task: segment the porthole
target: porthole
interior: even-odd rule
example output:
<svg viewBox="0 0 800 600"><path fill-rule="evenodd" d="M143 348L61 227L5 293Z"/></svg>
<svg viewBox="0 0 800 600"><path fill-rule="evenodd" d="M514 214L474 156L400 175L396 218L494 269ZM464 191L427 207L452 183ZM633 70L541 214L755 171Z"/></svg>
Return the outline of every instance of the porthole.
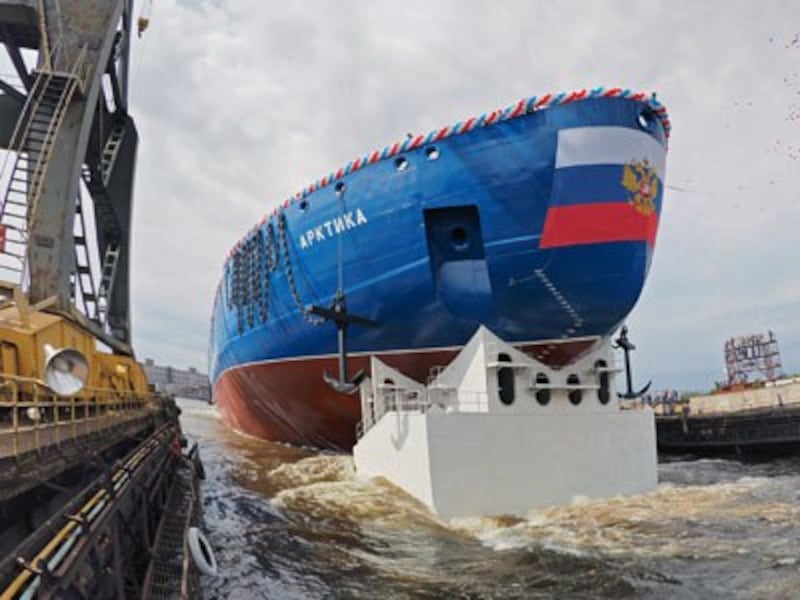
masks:
<svg viewBox="0 0 800 600"><path fill-rule="evenodd" d="M603 360L596 361L594 366L598 373L599 382L598 399L603 406L609 403L611 395L610 392L610 380L609 373L604 369L607 369L607 363Z"/></svg>
<svg viewBox="0 0 800 600"><path fill-rule="evenodd" d="M452 247L456 250L461 251L466 250L469 246L469 235L466 229L463 226L457 225L450 228L450 240Z"/></svg>
<svg viewBox="0 0 800 600"><path fill-rule="evenodd" d="M404 157L398 157L395 161L395 166L396 170L401 172L407 170L408 166L408 160Z"/></svg>
<svg viewBox="0 0 800 600"><path fill-rule="evenodd" d="M428 160L433 161L438 159L440 155L440 151L435 147L428 147L425 152L426 156Z"/></svg>
<svg viewBox="0 0 800 600"><path fill-rule="evenodd" d="M346 188L346 184L342 181L340 181L335 184L334 188L337 195L341 195L345 190Z"/></svg>
<svg viewBox="0 0 800 600"><path fill-rule="evenodd" d="M637 118L637 123L643 130L647 131L651 131L655 120L655 115L649 107L642 109Z"/></svg>
<svg viewBox="0 0 800 600"><path fill-rule="evenodd" d="M551 396L551 390L546 388L536 389L535 395L536 400L540 405L545 406L549 403ZM535 381L536 386L545 386L549 384L549 377L544 373L539 372L536 376Z"/></svg>
<svg viewBox="0 0 800 600"><path fill-rule="evenodd" d="M300 201L298 205L300 210L304 212L308 210L309 206L309 202L305 199L304 199Z"/></svg>
<svg viewBox="0 0 800 600"><path fill-rule="evenodd" d="M576 406L581 403L583 394L583 390L579 389L571 389L568 393L569 400L572 404ZM571 386L575 386L580 385L580 381L579 377L575 374L570 374L567 379L567 385Z"/></svg>

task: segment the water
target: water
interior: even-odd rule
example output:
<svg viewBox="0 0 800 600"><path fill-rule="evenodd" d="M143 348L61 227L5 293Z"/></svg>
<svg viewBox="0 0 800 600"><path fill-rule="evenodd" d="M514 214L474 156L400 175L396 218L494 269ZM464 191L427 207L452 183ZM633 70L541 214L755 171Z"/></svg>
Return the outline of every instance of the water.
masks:
<svg viewBox="0 0 800 600"><path fill-rule="evenodd" d="M800 599L800 458L751 463L719 459L681 459L659 464L659 487L649 494L601 501L579 501L569 506L531 511L526 518L476 518L441 522L416 501L385 480L364 480L355 475L351 457L322 454L245 437L226 428L212 407L186 400L182 420L187 435L199 442L208 477L204 485L205 518L221 569L221 578L205 580L207 598L683 598L741 598Z"/></svg>

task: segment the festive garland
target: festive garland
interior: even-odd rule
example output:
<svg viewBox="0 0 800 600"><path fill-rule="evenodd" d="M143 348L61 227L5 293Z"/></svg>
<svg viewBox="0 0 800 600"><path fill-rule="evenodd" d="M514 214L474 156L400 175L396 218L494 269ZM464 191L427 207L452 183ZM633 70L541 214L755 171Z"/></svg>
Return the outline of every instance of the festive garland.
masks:
<svg viewBox="0 0 800 600"><path fill-rule="evenodd" d="M401 142L397 142L351 161L346 165L332 172L306 187L274 208L271 214L273 216L282 210L351 173L355 172L366 166L410 150L479 128L488 126L552 107L597 98L620 98L643 102L647 104L661 123L668 140L670 133L671 125L665 106L657 100L655 94L649 95L643 91L635 92L629 89L597 87L590 90L585 89L569 93L549 94L522 99L510 106L474 117L431 132L426 135L412 136ZM257 228L265 224L271 215L265 215L254 228L239 240L229 252L226 261L245 241Z"/></svg>

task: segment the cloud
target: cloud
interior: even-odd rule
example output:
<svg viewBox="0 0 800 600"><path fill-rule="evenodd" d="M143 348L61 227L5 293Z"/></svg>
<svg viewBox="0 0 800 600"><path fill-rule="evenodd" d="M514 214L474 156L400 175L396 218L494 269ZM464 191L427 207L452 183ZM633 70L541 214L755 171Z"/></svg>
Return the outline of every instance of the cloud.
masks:
<svg viewBox="0 0 800 600"><path fill-rule="evenodd" d="M348 160L412 132L424 132L463 117L502 106L531 94L611 84L655 90L669 108L674 125L666 183L688 191L668 190L655 259L647 287L630 321L638 345L637 375L656 379L656 387L710 384L722 371L722 342L729 336L772 328L783 342L785 364L800 371L800 326L793 313L800 301L800 282L794 260L800 253L798 179L800 121L788 118L800 107L800 48L790 45L800 21L800 6L795 2L634 3L610 0L603 2L377 2L336 1L266 3L255 0L192 2L157 2L149 29L134 49L132 109L141 133L134 227L134 337L139 353L179 365L204 366L209 313L223 258L231 245L278 201Z"/></svg>

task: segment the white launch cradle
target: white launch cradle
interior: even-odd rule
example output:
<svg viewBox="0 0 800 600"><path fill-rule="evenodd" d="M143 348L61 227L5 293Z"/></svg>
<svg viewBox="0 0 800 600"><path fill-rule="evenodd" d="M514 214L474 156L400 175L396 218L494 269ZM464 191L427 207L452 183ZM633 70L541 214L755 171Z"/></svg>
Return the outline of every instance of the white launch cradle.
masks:
<svg viewBox="0 0 800 600"><path fill-rule="evenodd" d="M442 518L488 515L523 515L533 508L569 503L578 497L599 498L644 492L657 486L655 424L650 408L624 409L615 394L613 350L608 340L572 364L555 370L507 344L482 326L448 367L433 372L426 386L410 378L372 356L371 375L361 387L362 416L353 455L358 473L368 476L382 476L409 492Z"/></svg>

